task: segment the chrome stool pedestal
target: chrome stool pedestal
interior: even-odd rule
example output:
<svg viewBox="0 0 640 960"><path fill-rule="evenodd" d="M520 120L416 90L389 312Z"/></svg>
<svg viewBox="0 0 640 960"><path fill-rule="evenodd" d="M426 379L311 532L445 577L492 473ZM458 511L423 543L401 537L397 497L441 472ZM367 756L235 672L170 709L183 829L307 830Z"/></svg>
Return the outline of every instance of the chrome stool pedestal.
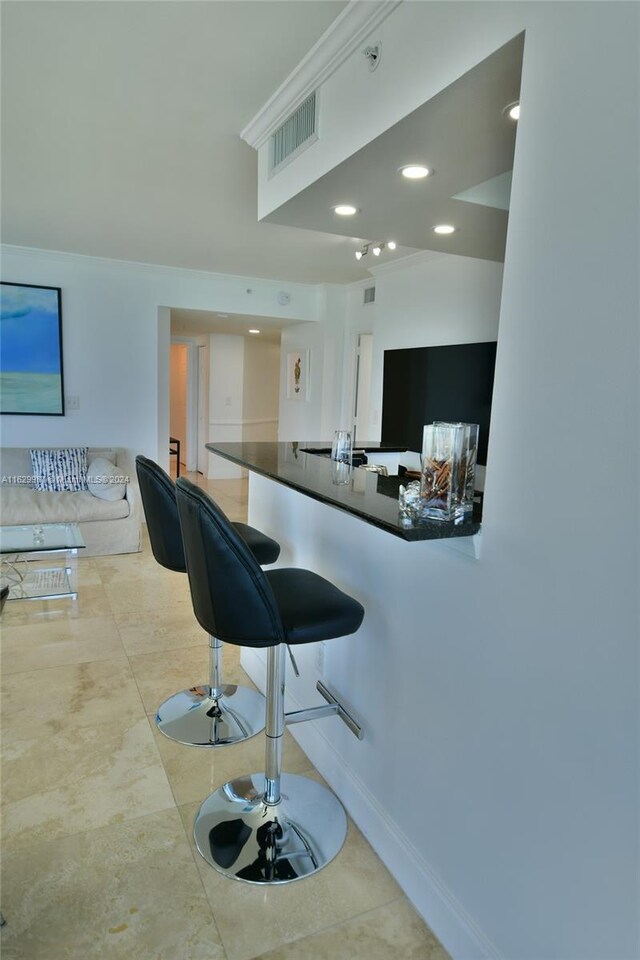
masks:
<svg viewBox="0 0 640 960"><path fill-rule="evenodd" d="M253 688L221 683L221 658L222 642L210 635L210 675L209 684L198 685L173 695L161 704L157 711L156 722L158 729L167 737L183 744L198 747L209 747L224 746L252 738L265 727L265 698Z"/></svg>
<svg viewBox="0 0 640 960"><path fill-rule="evenodd" d="M347 832L347 819L344 809L332 792L314 780L281 772L282 739L285 727L284 699L285 645L268 647L266 746L266 772L252 774L227 782L206 799L195 818L194 833L197 848L204 859L224 875L253 884L284 884L313 874L330 862L342 848Z"/></svg>
<svg viewBox="0 0 640 960"><path fill-rule="evenodd" d="M194 836L199 852L209 864L228 877L254 884L285 884L313 874L330 862L341 850L346 836L347 822L343 807L334 795L321 785L305 777L286 773L281 775L281 797L277 804L266 804L264 789L264 773L256 773L226 783L208 798L200 808L194 826Z"/></svg>

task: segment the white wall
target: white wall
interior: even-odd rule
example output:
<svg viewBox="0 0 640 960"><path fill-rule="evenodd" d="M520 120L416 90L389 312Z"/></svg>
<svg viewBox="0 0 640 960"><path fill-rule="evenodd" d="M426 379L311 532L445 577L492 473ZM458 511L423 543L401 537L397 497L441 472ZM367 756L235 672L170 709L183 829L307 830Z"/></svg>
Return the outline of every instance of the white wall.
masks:
<svg viewBox="0 0 640 960"><path fill-rule="evenodd" d="M278 440L318 439L321 435L324 332L321 325L307 323L283 329L281 340L279 417ZM302 351L310 350L309 383L309 394L307 400L287 399L287 358L289 353Z"/></svg>
<svg viewBox="0 0 640 960"><path fill-rule="evenodd" d="M245 337L243 381L243 440L254 441L276 440L278 427L280 370L280 342L267 341L256 336Z"/></svg>
<svg viewBox="0 0 640 960"><path fill-rule="evenodd" d="M281 341L279 440L319 440L331 437L334 430L349 427L349 420L344 418L346 413L343 409L343 394L346 358L345 353L345 328L347 309L347 287L323 284L319 289L318 308L323 323L317 324L304 324L283 329ZM309 348L310 354L310 388L308 401L287 399L287 354Z"/></svg>
<svg viewBox="0 0 640 960"><path fill-rule="evenodd" d="M230 442L244 440L260 441L277 439L279 393L280 348L278 343L252 337L212 334L209 338L209 441ZM213 454L208 455L208 477L214 479L228 479L243 476L244 470Z"/></svg>
<svg viewBox="0 0 640 960"><path fill-rule="evenodd" d="M245 338L241 336L210 334L209 342L209 442L228 442L241 441L243 437L243 389ZM213 454L208 455L208 478L213 479L227 479L240 477L242 473L241 468Z"/></svg>
<svg viewBox="0 0 640 960"><path fill-rule="evenodd" d="M62 253L4 246L2 250L2 276L3 280L62 287L62 307L65 394L80 396L80 409L61 417L3 416L0 425L3 445L57 444L122 445L168 465L169 407L169 348L171 307L318 320L318 292L316 286L291 283L291 305L282 308L276 301L281 282L111 261Z"/></svg>
<svg viewBox="0 0 640 960"><path fill-rule="evenodd" d="M638 457L638 5L625 3L413 3L402 3L375 34L383 43L383 60L374 75L366 73L360 51L322 88L322 138L271 182L271 197L261 183L261 211L301 188L526 28L521 103L504 279L480 562L457 557L419 582L434 601L408 688L419 701L425 696L418 679L436 668L442 682L421 707L430 716L422 739L400 738L375 755L374 797L393 821L399 791L412 791L415 768L430 776L429 793L412 793L412 807L399 826L427 867L428 882L410 893L446 944L459 948L460 934L440 910L442 889L460 909L460 927L477 931L473 956L495 955L514 960L628 960L640 954L638 939ZM383 682L373 650L368 671L359 683ZM389 624L388 644L401 647L413 641ZM393 675L393 688L405 690L406 675ZM391 692L384 709L396 708Z"/></svg>

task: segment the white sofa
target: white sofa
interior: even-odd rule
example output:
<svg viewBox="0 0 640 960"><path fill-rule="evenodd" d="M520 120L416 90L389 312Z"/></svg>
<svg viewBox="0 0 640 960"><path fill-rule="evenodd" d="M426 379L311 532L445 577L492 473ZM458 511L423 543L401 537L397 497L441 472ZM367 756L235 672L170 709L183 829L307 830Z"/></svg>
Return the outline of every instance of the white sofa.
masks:
<svg viewBox="0 0 640 960"><path fill-rule="evenodd" d="M34 488L29 448L5 447L0 449L0 516L2 525L35 524L77 522L87 548L80 551L78 556L94 556L138 552L141 548L141 506L133 456L123 448L88 448L87 463L100 456L117 465L128 479L123 500L100 499L87 490L79 492L41 492Z"/></svg>

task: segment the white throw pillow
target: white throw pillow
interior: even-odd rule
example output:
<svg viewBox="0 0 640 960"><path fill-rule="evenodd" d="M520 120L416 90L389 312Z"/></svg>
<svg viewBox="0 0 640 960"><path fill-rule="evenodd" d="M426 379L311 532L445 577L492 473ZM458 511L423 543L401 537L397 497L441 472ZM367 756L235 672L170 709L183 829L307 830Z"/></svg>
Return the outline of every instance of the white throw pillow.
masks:
<svg viewBox="0 0 640 960"><path fill-rule="evenodd" d="M103 500L116 501L124 498L128 479L123 473L122 469L103 457L98 457L90 462L87 474L87 486L91 494Z"/></svg>
<svg viewBox="0 0 640 960"><path fill-rule="evenodd" d="M87 464L87 447L73 448L30 449L30 455L36 491L77 492L87 489L86 480Z"/></svg>

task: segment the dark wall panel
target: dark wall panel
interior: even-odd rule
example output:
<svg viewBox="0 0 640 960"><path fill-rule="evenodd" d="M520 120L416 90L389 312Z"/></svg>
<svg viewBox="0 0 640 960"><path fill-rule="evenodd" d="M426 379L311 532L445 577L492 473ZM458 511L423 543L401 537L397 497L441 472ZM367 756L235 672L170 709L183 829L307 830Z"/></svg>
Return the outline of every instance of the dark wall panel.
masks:
<svg viewBox="0 0 640 960"><path fill-rule="evenodd" d="M486 463L497 342L490 342L384 351L383 407L382 414L382 441L392 444L406 444L408 449L421 451L423 426L436 420L479 423L478 463Z"/></svg>

